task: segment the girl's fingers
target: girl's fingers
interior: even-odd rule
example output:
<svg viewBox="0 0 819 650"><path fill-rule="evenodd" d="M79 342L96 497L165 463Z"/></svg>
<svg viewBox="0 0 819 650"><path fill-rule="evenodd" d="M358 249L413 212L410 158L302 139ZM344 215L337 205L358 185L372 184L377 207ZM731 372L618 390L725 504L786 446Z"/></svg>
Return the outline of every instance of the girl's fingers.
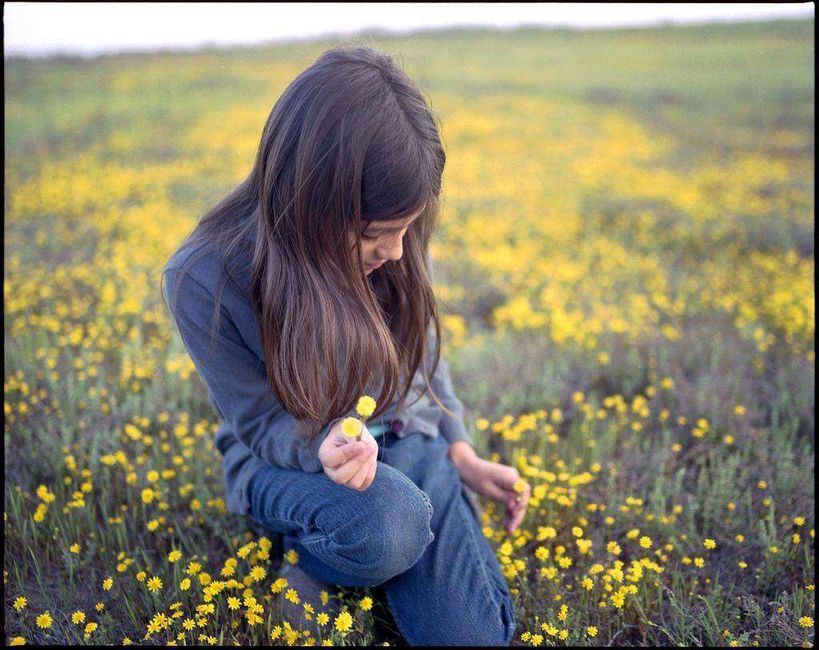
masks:
<svg viewBox="0 0 819 650"><path fill-rule="evenodd" d="M359 465L355 466L349 478L343 481L347 486L357 490L360 489L367 477L372 472L372 465L375 464L375 453L369 449L365 454L362 454L363 461Z"/></svg>
<svg viewBox="0 0 819 650"><path fill-rule="evenodd" d="M525 507L512 514L512 518L511 522L513 529L517 527L522 521L525 515L526 510Z"/></svg>
<svg viewBox="0 0 819 650"><path fill-rule="evenodd" d="M371 466L370 472L369 472L365 481L362 489L366 489L372 484L377 468L377 461L374 461Z"/></svg>
<svg viewBox="0 0 819 650"><path fill-rule="evenodd" d="M355 471L347 480L343 481L343 484L347 487L353 489L359 489L359 485L366 475L366 473L369 469L367 462L358 467Z"/></svg>
<svg viewBox="0 0 819 650"><path fill-rule="evenodd" d="M521 480L521 477L519 473L515 468L508 466L503 466L507 471L504 472L501 478L502 488L510 492L514 492L514 486L517 481Z"/></svg>
<svg viewBox="0 0 819 650"><path fill-rule="evenodd" d="M517 511L509 511L506 518L506 528L508 533L512 532L519 526L523 519L525 515L525 508Z"/></svg>
<svg viewBox="0 0 819 650"><path fill-rule="evenodd" d="M509 533L513 532L521 523L525 515L529 497L531 493L531 488L527 487L520 495L520 501L516 501L514 496L512 497L508 506L508 513L506 519L506 528Z"/></svg>
<svg viewBox="0 0 819 650"><path fill-rule="evenodd" d="M499 485L494 481L487 481L483 488L481 491L484 495L493 500L508 504L508 493Z"/></svg>
<svg viewBox="0 0 819 650"><path fill-rule="evenodd" d="M363 451L356 456L348 460L335 469L335 476L332 478L338 483L346 484L366 465L370 454L366 451Z"/></svg>
<svg viewBox="0 0 819 650"><path fill-rule="evenodd" d="M323 465L332 469L338 469L350 460L355 458L363 451L367 448L366 444L359 442L352 442L330 449L326 454L326 461Z"/></svg>

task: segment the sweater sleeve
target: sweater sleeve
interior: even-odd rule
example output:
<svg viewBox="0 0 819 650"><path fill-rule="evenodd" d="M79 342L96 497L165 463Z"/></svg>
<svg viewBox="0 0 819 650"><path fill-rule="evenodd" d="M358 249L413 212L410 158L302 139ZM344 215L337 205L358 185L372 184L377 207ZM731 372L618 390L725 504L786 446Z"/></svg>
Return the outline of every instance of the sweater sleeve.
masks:
<svg viewBox="0 0 819 650"><path fill-rule="evenodd" d="M332 426L339 418L327 424L311 442L296 434L298 423L292 415L286 412L268 385L263 363L243 341L235 324L224 306L220 306L219 333L211 345L211 326L215 304L214 297L208 289L187 273L182 280L176 306L168 297L175 285L178 269L164 269L163 298L175 321L186 349L204 383L219 414L227 423L237 438L257 457L269 465L315 473L324 470L318 458L318 449Z"/></svg>

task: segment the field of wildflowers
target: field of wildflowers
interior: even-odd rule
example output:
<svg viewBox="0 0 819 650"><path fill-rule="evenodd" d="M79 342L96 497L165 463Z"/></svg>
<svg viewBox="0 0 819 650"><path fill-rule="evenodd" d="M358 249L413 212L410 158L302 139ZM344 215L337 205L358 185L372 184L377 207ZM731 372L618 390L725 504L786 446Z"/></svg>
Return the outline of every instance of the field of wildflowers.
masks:
<svg viewBox="0 0 819 650"><path fill-rule="evenodd" d="M815 369L813 20L590 32L523 30L513 33L455 31L368 42L398 54L441 118L448 155L441 227L432 250L454 383L482 456L517 466L533 489L524 525L508 536L495 503L485 501L484 525L517 601L517 645L812 645L814 640L814 375ZM300 599L278 574L274 543L225 510L215 412L160 299L159 270L201 214L249 171L265 118L283 87L333 42L218 52L6 62L6 122L4 311L4 618L6 643L355 645L369 643L403 644L376 589L338 589L345 610L336 620L320 619L321 638L307 635L277 616L279 598Z"/></svg>

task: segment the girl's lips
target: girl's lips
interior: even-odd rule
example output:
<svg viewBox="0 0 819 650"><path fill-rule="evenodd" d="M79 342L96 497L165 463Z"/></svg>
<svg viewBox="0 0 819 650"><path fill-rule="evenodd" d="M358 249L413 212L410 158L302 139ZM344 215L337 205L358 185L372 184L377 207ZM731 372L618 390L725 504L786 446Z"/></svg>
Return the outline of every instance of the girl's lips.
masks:
<svg viewBox="0 0 819 650"><path fill-rule="evenodd" d="M368 264L367 265L370 270L374 270L378 268L384 264L384 262L382 262L376 265Z"/></svg>

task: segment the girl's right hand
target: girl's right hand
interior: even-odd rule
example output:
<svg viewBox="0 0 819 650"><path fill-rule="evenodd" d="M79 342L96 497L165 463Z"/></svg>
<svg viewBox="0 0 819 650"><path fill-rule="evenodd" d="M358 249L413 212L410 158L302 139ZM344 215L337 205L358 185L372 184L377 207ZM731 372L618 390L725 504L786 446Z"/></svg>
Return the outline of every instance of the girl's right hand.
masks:
<svg viewBox="0 0 819 650"><path fill-rule="evenodd" d="M378 443L363 424L360 442L343 434L340 421L332 426L327 436L319 448L318 457L324 469L325 474L333 481L359 491L363 491L367 489L374 479L377 467Z"/></svg>

